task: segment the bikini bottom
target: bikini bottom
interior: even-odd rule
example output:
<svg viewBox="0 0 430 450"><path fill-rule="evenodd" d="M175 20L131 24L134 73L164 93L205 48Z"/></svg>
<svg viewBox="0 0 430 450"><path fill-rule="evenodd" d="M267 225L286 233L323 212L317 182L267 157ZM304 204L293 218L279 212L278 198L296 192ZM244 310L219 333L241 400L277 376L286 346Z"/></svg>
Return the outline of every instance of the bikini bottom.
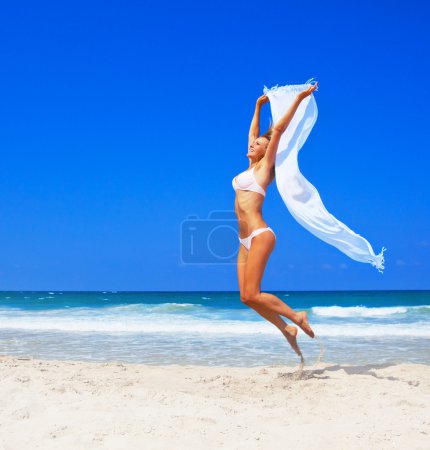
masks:
<svg viewBox="0 0 430 450"><path fill-rule="evenodd" d="M251 247L252 238L257 235L266 231L271 231L275 237L276 239L276 236L273 230L269 227L264 227L266 228L261 228L255 229L248 237L241 239L239 236L239 239L240 243L244 245L247 250L249 251Z"/></svg>

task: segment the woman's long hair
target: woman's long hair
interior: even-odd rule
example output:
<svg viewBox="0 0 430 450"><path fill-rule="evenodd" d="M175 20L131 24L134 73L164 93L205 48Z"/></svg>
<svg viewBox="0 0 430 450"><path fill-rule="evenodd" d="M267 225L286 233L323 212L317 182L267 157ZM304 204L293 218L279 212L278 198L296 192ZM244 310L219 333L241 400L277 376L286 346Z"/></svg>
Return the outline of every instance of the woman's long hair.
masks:
<svg viewBox="0 0 430 450"><path fill-rule="evenodd" d="M270 142L273 133L274 127L272 122L270 119L269 127L267 131L260 137L265 137ZM274 177L275 174L275 169L274 165L272 171Z"/></svg>
<svg viewBox="0 0 430 450"><path fill-rule="evenodd" d="M261 136L269 140L270 143L270 141L273 133L273 129L274 129L272 121L270 120L269 128L268 131Z"/></svg>

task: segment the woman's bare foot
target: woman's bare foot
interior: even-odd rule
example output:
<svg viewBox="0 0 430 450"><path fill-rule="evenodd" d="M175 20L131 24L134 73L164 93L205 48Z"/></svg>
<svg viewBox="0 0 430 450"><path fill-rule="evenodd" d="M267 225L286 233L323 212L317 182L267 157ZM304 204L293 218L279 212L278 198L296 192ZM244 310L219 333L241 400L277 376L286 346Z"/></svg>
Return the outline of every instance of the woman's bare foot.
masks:
<svg viewBox="0 0 430 450"><path fill-rule="evenodd" d="M302 311L297 313L298 320L296 321L297 325L299 325L302 330L312 338L315 336L313 331L309 325L308 321L307 320L307 313L304 311Z"/></svg>
<svg viewBox="0 0 430 450"><path fill-rule="evenodd" d="M300 357L301 355L301 351L297 343L296 337L298 332L298 330L296 327L287 325L284 330L283 333L286 338L293 349Z"/></svg>

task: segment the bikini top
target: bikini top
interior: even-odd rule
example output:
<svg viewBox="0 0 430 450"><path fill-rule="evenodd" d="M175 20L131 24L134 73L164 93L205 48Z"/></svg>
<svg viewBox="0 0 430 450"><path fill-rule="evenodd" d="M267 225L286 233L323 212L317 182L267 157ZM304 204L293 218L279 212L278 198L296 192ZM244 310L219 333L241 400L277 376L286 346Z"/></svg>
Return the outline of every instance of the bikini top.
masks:
<svg viewBox="0 0 430 450"><path fill-rule="evenodd" d="M248 191L253 191L259 193L264 196L266 194L263 188L257 182L254 174L254 170L255 166L250 170L246 170L233 178L232 184L235 191L238 189Z"/></svg>

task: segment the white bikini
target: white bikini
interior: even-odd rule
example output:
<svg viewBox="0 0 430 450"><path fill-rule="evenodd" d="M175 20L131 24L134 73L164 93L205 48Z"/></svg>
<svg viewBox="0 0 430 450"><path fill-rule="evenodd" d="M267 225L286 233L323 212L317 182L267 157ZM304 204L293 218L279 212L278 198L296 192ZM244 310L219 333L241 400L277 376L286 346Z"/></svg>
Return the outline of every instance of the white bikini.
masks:
<svg viewBox="0 0 430 450"><path fill-rule="evenodd" d="M254 170L255 166L251 169L245 171L234 177L232 182L234 190L253 191L265 196L266 193L262 187L258 183L255 177ZM255 229L248 237L242 239L239 237L240 243L244 245L249 252L252 242L252 238L257 235L266 231L271 231L276 238L274 231L269 227Z"/></svg>
<svg viewBox="0 0 430 450"><path fill-rule="evenodd" d="M255 166L251 169L243 172L233 178L233 187L236 192L237 189L242 190L248 190L260 193L264 196L266 195L264 189L260 186L256 180L254 172Z"/></svg>

